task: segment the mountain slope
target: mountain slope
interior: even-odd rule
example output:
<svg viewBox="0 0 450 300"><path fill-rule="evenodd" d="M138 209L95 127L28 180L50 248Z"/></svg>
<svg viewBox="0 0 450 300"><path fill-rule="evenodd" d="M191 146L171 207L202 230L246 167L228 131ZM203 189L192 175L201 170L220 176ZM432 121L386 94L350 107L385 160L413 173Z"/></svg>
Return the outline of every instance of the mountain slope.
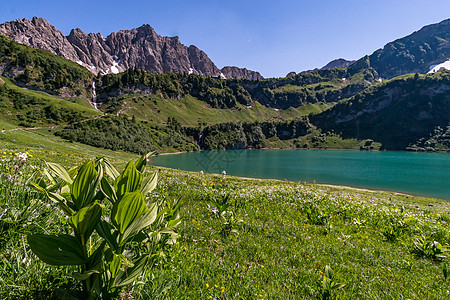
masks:
<svg viewBox="0 0 450 300"><path fill-rule="evenodd" d="M83 97L91 97L92 81L94 76L84 68L75 63L52 54L48 51L38 49L34 49L9 40L0 35L0 75L12 79L15 84L29 88L48 92L49 93L66 97L72 97L76 96Z"/></svg>
<svg viewBox="0 0 450 300"><path fill-rule="evenodd" d="M382 143L385 149L394 150L404 150L408 147L417 144L419 140L432 136L437 128L445 128L450 125L450 72L445 72L426 75L407 75L393 79L380 86L369 89L351 98L336 105L332 108L320 114L310 118L312 123L325 131L334 131L341 134L346 138L355 138L362 139L369 138ZM447 145L446 150L450 149L450 145Z"/></svg>
<svg viewBox="0 0 450 300"><path fill-rule="evenodd" d="M129 30L122 30L116 33L112 33L105 38L100 34L87 34L78 28L71 31L69 36L65 36L45 19L35 17L30 21L25 19L8 22L0 25L0 33L22 44L35 48L48 50L67 59L74 61L85 67L94 74L100 73L104 74L111 73L117 73L132 68L136 68L148 71L154 74L158 74L170 72L183 73L192 73L216 77L220 76L221 72L203 51L192 45L188 47L182 44L177 37L165 37L158 35L150 25L142 25L141 27ZM252 71L231 67L236 70L229 77L256 79L260 74ZM223 70L229 74L228 69Z"/></svg>
<svg viewBox="0 0 450 300"><path fill-rule="evenodd" d="M376 51L370 56L370 66L374 68L384 78L390 78L409 73L427 73L433 65L437 65L444 62L450 58L450 18L439 23L426 26L419 30L403 38L398 39L385 45L383 48Z"/></svg>

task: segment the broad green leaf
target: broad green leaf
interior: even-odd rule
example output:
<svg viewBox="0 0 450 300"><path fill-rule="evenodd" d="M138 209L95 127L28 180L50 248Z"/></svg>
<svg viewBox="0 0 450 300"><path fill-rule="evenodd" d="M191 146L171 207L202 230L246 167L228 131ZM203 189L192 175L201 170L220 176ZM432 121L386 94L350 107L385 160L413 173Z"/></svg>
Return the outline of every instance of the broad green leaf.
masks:
<svg viewBox="0 0 450 300"><path fill-rule="evenodd" d="M165 228L157 233L161 234L165 234L176 235L178 234L175 232L173 227L169 227Z"/></svg>
<svg viewBox="0 0 450 300"><path fill-rule="evenodd" d="M67 200L62 196L56 193L50 192L48 192L47 195L49 198L49 199L58 204L61 209L69 216L71 216L75 213L72 208L71 209L67 203Z"/></svg>
<svg viewBox="0 0 450 300"><path fill-rule="evenodd" d="M81 209L74 215L69 218L69 222L76 232L80 235L82 240L82 244L84 245L96 227L99 222L101 217L102 209L100 203L96 201L89 206L85 207Z"/></svg>
<svg viewBox="0 0 450 300"><path fill-rule="evenodd" d="M71 178L73 178L78 174L79 168L76 166L72 167L71 170L70 168L68 172Z"/></svg>
<svg viewBox="0 0 450 300"><path fill-rule="evenodd" d="M108 243L109 247L115 250L118 248L118 244L117 239L118 235L118 231L115 230L113 226L108 223L108 222L101 220L97 225L96 230L99 235Z"/></svg>
<svg viewBox="0 0 450 300"><path fill-rule="evenodd" d="M37 191L42 193L45 194L47 192L45 188L33 182L30 182L28 185Z"/></svg>
<svg viewBox="0 0 450 300"><path fill-rule="evenodd" d="M116 169L110 162L108 159L104 158L103 160L105 169L105 173L109 176L114 180L121 174L116 170Z"/></svg>
<svg viewBox="0 0 450 300"><path fill-rule="evenodd" d="M158 207L156 204L152 204L154 205L144 214L131 223L125 231L123 235L122 242L123 240L122 244L130 237L131 237L136 234L141 230L151 225L156 219L158 211Z"/></svg>
<svg viewBox="0 0 450 300"><path fill-rule="evenodd" d="M181 223L181 219L172 219L174 220L170 220L167 225L167 227L175 228L177 226Z"/></svg>
<svg viewBox="0 0 450 300"><path fill-rule="evenodd" d="M72 276L76 279L82 281L87 280L91 275L95 274L99 274L100 272L101 271L94 269L90 269L92 270L88 270L82 273L76 272L74 272Z"/></svg>
<svg viewBox="0 0 450 300"><path fill-rule="evenodd" d="M132 192L139 190L143 178L141 173L136 169L133 161L130 161L127 165L125 169L120 176L116 178L114 186L118 200L120 201L125 193Z"/></svg>
<svg viewBox="0 0 450 300"><path fill-rule="evenodd" d="M59 178L63 180L69 184L72 184L73 182L73 181L69 174L64 167L59 164L55 163L47 162L46 164L50 171L54 174Z"/></svg>
<svg viewBox="0 0 450 300"><path fill-rule="evenodd" d="M138 191L134 192L126 193L120 201L115 203L111 214L113 221L117 226L119 230L120 234L124 234L125 230L137 219L144 214L149 210L145 203L145 199L142 193Z"/></svg>
<svg viewBox="0 0 450 300"><path fill-rule="evenodd" d="M141 192L145 195L146 195L151 191L156 188L158 176L157 172L155 172L149 176L146 177L143 181Z"/></svg>
<svg viewBox="0 0 450 300"><path fill-rule="evenodd" d="M100 188L103 194L113 203L114 203L118 200L117 199L116 193L113 186L109 183L105 177L103 177L100 182Z"/></svg>
<svg viewBox="0 0 450 300"><path fill-rule="evenodd" d="M75 206L78 210L91 203L94 197L96 187L98 179L98 173L95 169L94 161L88 161L81 167L76 178L75 179L71 188L71 192L72 196Z"/></svg>
<svg viewBox="0 0 450 300"><path fill-rule="evenodd" d="M61 187L60 192L62 194L70 194L70 187L69 185L65 185Z"/></svg>
<svg viewBox="0 0 450 300"><path fill-rule="evenodd" d="M53 176L49 173L47 169L44 169L43 172L49 180L51 184L51 185L55 185L56 183L56 182Z"/></svg>
<svg viewBox="0 0 450 300"><path fill-rule="evenodd" d="M114 253L113 254L112 260L109 263L109 269L111 273L111 277L114 278L115 278L118 272L119 272L122 265L122 259L123 259L122 255L118 255Z"/></svg>
<svg viewBox="0 0 450 300"><path fill-rule="evenodd" d="M78 240L72 236L68 235L53 235L36 234L27 236L27 239L31 249L41 260L50 265L80 265L85 263L86 259L84 258L83 249Z"/></svg>
<svg viewBox="0 0 450 300"><path fill-rule="evenodd" d="M124 271L120 271L117 275L113 282L112 286L114 287L118 287L130 284L134 281L140 276L143 275L146 266L149 261L149 257L150 256L146 255L137 260L134 265L134 266L128 268Z"/></svg>
<svg viewBox="0 0 450 300"><path fill-rule="evenodd" d="M143 155L137 160L135 166L136 164L136 169L142 173L144 173L146 165L148 160L155 152L150 152L148 153Z"/></svg>

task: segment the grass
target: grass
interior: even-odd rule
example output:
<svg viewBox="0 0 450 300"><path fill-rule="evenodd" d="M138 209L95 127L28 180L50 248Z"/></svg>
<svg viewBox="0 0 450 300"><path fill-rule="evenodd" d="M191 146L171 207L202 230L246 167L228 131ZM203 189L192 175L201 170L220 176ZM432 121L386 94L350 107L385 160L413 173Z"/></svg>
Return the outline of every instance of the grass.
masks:
<svg viewBox="0 0 450 300"><path fill-rule="evenodd" d="M222 109L212 108L206 103L191 96L187 96L182 99L166 99L158 95L127 95L119 97L123 102L122 108L119 112L131 115L135 115L137 119L149 121L161 124L166 122L169 117L174 118L180 122L183 126L197 126L200 122L208 125L233 121L246 122L250 122L270 120L286 120L308 115L311 113L319 113L333 106L327 103L307 104L298 107L281 110L265 107L255 100L251 106L244 106L240 104L235 108L231 109Z"/></svg>
<svg viewBox="0 0 450 300"><path fill-rule="evenodd" d="M422 234L447 246L450 238L445 217L449 207L447 202L422 198L420 199L388 193L265 180L249 180L238 178L227 178L223 180L217 176L203 176L180 171L163 171L163 175L158 196L173 196L184 195L185 203L183 212L184 222L180 232L185 239L180 241L178 250L172 266L157 273L156 277L164 277L159 281L171 283L168 298L179 299L205 298L248 299L279 299L322 298L324 292L321 285L325 266L330 265L337 275L337 282L345 284L344 288L336 292L336 297L373 299L388 298L413 298L441 299L446 297L449 284L442 276L443 263L437 260L423 258L414 254L413 237ZM239 235L224 237L219 234L224 221L214 217L210 209L211 199L222 194L229 194L236 214L244 221L238 228ZM387 240L385 231L402 223L406 223L395 240ZM141 291L151 290L155 287L148 283ZM322 216L323 221L316 221L314 214ZM307 208L316 207L309 215Z"/></svg>
<svg viewBox="0 0 450 300"><path fill-rule="evenodd" d="M75 142L68 142L54 135L52 131L48 128L30 129L14 126L0 118L0 127L8 131L4 133L0 133L0 149L9 153L29 151L34 153L35 157L44 160L57 162L67 166L71 166L86 159L92 159L98 156L104 156L109 158L119 165L124 165L127 160L134 159L136 155L120 151L115 151L93 147Z"/></svg>
<svg viewBox="0 0 450 300"><path fill-rule="evenodd" d="M181 237L173 249L163 254L139 284L128 290L137 299L325 299L329 298L384 299L447 299L450 283L443 275L444 261L432 256L422 255L414 242L419 235L448 247L450 242L450 235L448 231L450 206L447 201L402 195L386 192L271 180L261 180L201 174L160 168L159 184L151 197L170 201L181 197L184 203L181 212L183 221L178 230ZM0 217L2 242L1 246L0 297L32 298L51 298L58 287L77 287L70 274L74 269L51 267L40 262L29 250L24 238L29 232L61 232L64 219L42 196L29 189L23 182L38 175L31 166L38 166L41 158L62 163L68 167L94 154L95 148L85 147L83 152L77 152L75 145L61 143L52 151L30 147L28 153L34 156L20 166L21 176L16 172L17 158L14 152L1 154L0 206L9 208ZM326 291L321 283L327 264L334 270L334 282L346 285L338 290ZM214 200L228 195L230 205L227 210L235 219L218 217L214 212ZM103 150L97 150L98 155L108 155L121 163L135 156ZM6 174L14 176L16 184L12 184ZM236 234L227 229L236 229Z"/></svg>

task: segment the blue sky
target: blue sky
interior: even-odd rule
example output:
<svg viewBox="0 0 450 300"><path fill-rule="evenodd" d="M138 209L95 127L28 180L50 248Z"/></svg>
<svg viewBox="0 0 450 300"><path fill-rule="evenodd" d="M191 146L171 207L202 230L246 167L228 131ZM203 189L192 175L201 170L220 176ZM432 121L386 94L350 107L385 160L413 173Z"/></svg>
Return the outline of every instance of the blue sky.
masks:
<svg viewBox="0 0 450 300"><path fill-rule="evenodd" d="M65 34L69 34L70 29L78 27L87 33L92 32L100 32L104 37L117 30L134 28L149 23L159 34L171 36L178 35L185 46L193 44L205 51L218 67L233 65L258 71L265 77L281 77L292 71L298 72L323 66L331 60L337 58L356 59L371 53L388 42L412 33L425 25L439 22L450 17L450 0L381 0L377 1L353 0L278 1L230 0L157 0L138 1L134 0L114 1L78 1L0 0L0 23L16 19L38 16L46 19Z"/></svg>

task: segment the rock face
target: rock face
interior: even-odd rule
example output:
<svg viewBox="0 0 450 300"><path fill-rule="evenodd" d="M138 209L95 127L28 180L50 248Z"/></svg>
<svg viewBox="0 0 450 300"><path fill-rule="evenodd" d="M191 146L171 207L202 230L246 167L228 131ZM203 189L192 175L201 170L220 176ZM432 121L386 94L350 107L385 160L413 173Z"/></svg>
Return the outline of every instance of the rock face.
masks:
<svg viewBox="0 0 450 300"><path fill-rule="evenodd" d="M439 23L426 26L419 30L405 37L386 44L383 48L376 51L370 56L370 66L376 69L379 74L384 78L390 78L408 73L427 73L436 65L443 63L450 58L450 18Z"/></svg>
<svg viewBox="0 0 450 300"><path fill-rule="evenodd" d="M297 73L293 71L289 72L285 77L291 77L296 75Z"/></svg>
<svg viewBox="0 0 450 300"><path fill-rule="evenodd" d="M255 80L263 79L263 76L258 72L249 70L245 68L240 68L233 66L227 66L223 68L222 67L221 71L223 75L227 78L243 78Z"/></svg>
<svg viewBox="0 0 450 300"><path fill-rule="evenodd" d="M177 37L165 37L158 35L150 25L146 25L130 30L122 30L116 33L112 33L105 38L99 33L85 33L80 29L73 29L67 37L43 18L34 17L32 20L24 19L7 22L0 25L0 34L25 45L35 48L48 50L55 54L76 62L85 67L94 74L100 73L104 74L120 72L130 68L138 68L156 74L171 72L182 73L193 73L208 76L219 77L221 72L203 51L192 45L188 47L182 44ZM225 67L226 78L237 78L258 79L263 77L257 72L233 67Z"/></svg>
<svg viewBox="0 0 450 300"><path fill-rule="evenodd" d="M328 63L328 64L321 68L322 69L328 69L339 68L343 68L347 67L353 63L355 61L351 61L341 58L337 59L336 59Z"/></svg>
<svg viewBox="0 0 450 300"><path fill-rule="evenodd" d="M78 55L73 47L64 35L47 21L45 19L34 17L31 21L24 19L5 23L0 25L0 33L6 37L24 45L40 49L48 50L67 59L75 61L78 59Z"/></svg>

